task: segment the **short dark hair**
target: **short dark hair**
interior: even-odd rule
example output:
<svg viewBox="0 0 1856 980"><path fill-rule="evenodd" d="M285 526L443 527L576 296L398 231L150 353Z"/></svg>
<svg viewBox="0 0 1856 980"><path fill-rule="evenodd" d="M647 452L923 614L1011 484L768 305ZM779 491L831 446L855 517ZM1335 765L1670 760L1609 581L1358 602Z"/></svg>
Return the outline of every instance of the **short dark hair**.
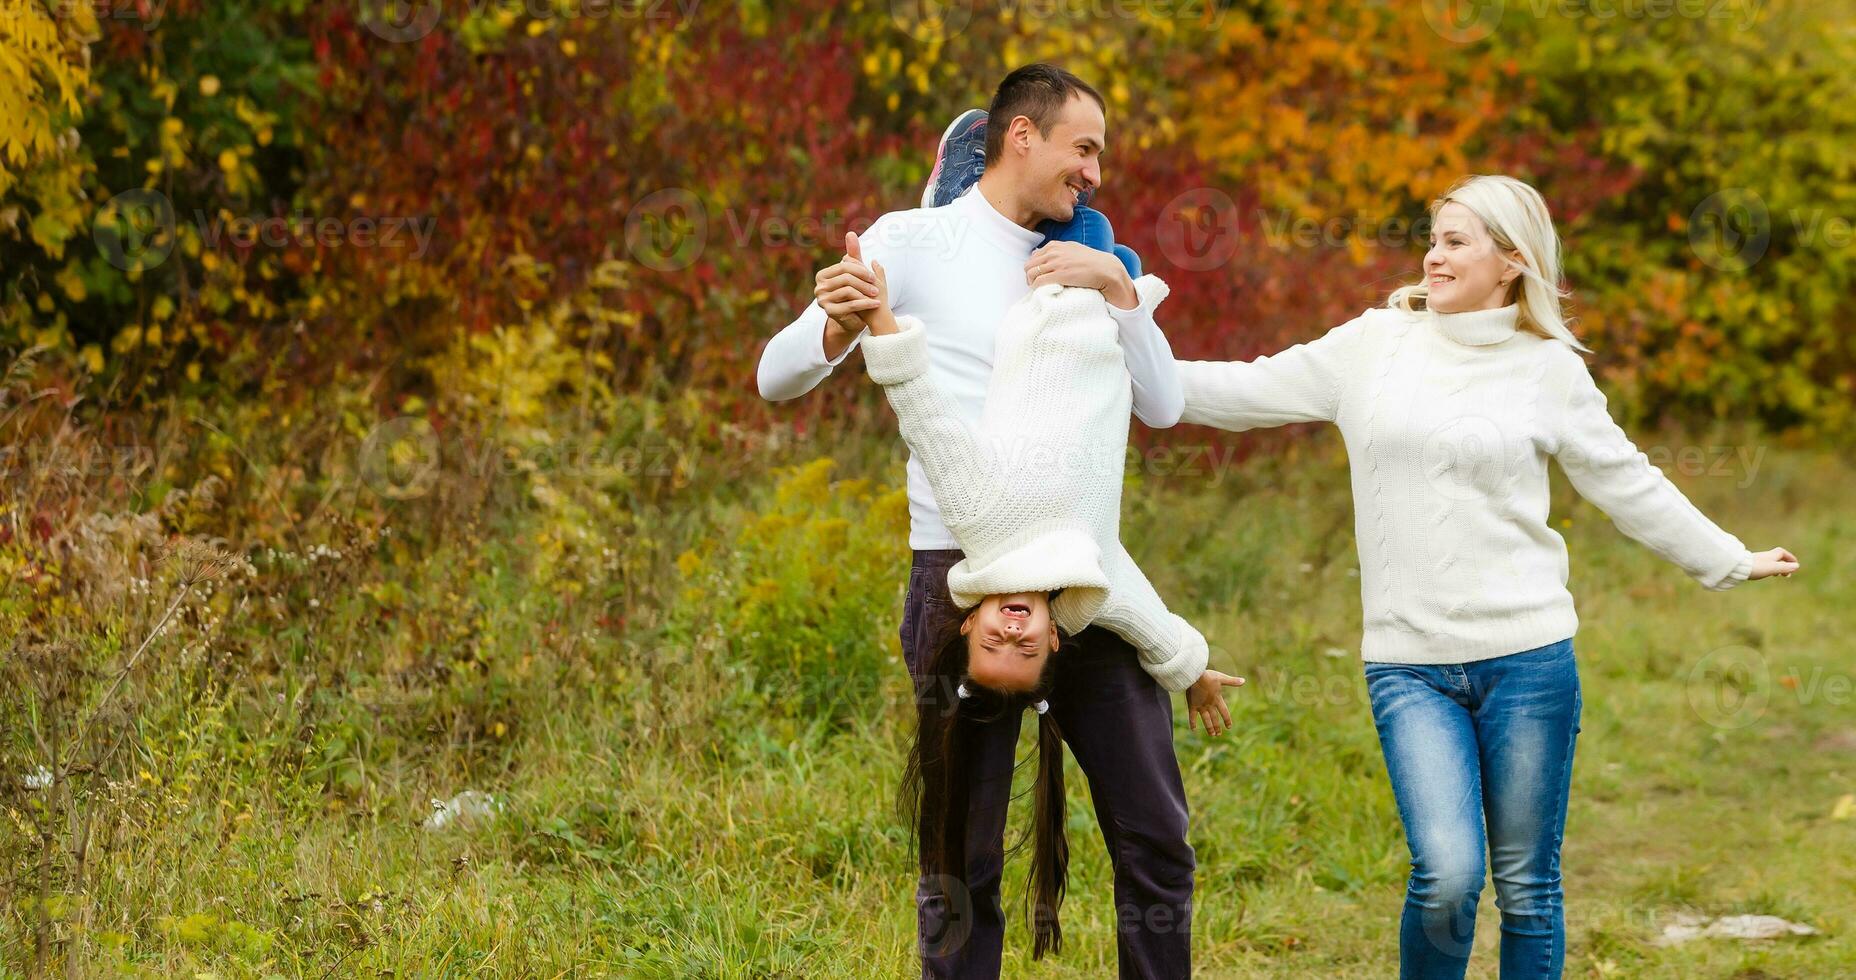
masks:
<svg viewBox="0 0 1856 980"><path fill-rule="evenodd" d="M1047 134L1070 99L1080 94L1090 97L1106 112L1106 105L1101 95L1091 86L1067 70L1045 63L1032 63L1013 70L999 84L989 108L985 162L989 165L999 159L1010 122L1019 115L1026 116L1040 134Z"/></svg>

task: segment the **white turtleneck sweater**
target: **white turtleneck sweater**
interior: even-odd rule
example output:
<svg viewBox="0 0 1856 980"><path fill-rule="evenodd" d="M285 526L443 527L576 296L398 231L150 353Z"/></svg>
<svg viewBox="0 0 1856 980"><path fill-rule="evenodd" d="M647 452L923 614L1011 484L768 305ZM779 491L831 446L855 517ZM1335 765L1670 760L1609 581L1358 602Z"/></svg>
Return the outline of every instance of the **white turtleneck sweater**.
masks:
<svg viewBox="0 0 1856 980"><path fill-rule="evenodd" d="M885 214L858 238L865 260L884 265L894 313L915 315L928 326L927 347L941 386L962 419L977 423L994 363L998 335L1008 310L1029 292L1023 267L1044 236L1009 219L989 202L976 184L957 200L938 208L919 208ZM1154 319L1151 304L1142 303L1129 310L1106 305L1125 355L1133 414L1150 427L1166 428L1178 421L1181 403L1172 351ZM769 401L786 401L809 392L869 336L863 332L836 358L826 359L823 344L826 315L816 300L765 345L758 367L758 392ZM912 454L906 466L910 519L909 547L919 550L959 548L955 534L947 527L919 459Z"/></svg>
<svg viewBox="0 0 1856 980"><path fill-rule="evenodd" d="M1464 663L1524 651L1574 636L1577 626L1564 541L1549 525L1548 456L1556 457L1576 490L1607 513L1618 528L1711 589L1728 589L1749 577L1753 560L1748 548L1697 510L1617 427L1583 360L1570 345L1517 329L1517 306L1455 314L1374 309L1308 343L1248 362L1179 362L1186 403L1183 420L1235 431L1316 420L1337 422L1350 460L1364 620L1363 659L1369 662Z"/></svg>
<svg viewBox="0 0 1856 980"><path fill-rule="evenodd" d="M999 328L992 369L977 427L968 421L930 360L931 330L916 316L900 315L895 335L863 337L866 370L884 389L899 419L900 428L965 556L946 578L952 599L961 608L973 607L989 594L1062 590L1051 602L1057 626L1073 634L1092 624L1114 630L1136 648L1144 669L1169 691L1183 691L1204 673L1209 653L1204 636L1167 607L1119 541L1119 518L1131 391L1118 324L1100 290L1050 285L1038 288L1010 308ZM1151 310L1168 294L1164 282L1149 274L1135 283L1141 307Z"/></svg>

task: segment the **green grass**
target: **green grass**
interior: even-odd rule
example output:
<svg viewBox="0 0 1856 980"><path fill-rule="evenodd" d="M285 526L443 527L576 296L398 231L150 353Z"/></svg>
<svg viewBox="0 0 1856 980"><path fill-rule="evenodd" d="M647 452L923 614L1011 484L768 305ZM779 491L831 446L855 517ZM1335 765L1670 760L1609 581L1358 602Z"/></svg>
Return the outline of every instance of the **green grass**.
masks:
<svg viewBox="0 0 1856 980"><path fill-rule="evenodd" d="M744 528L777 505L760 457L680 498L654 525L657 582L622 633L573 633L550 586L525 576L521 522L483 528L493 546L354 573L393 580L457 632L415 643L401 634L420 618L373 619L367 596L344 585L330 604L250 627L252 658L276 657L224 695L182 699L143 720L122 819L98 841L86 889L62 900L52 930L85 975L376 976L876 977L912 974L913 915L907 839L892 806L909 717L895 634L907 557L894 524L859 527L852 497L816 507L852 518L848 543L820 553L776 536L763 558L727 559ZM1755 548L1784 543L1805 560L1801 576L1712 595L1620 535L1560 482L1553 516L1570 544L1586 705L1564 852L1571 977L1822 977L1845 975L1856 958L1856 821L1829 817L1839 796L1856 791L1856 665L1850 658L1855 521L1844 497L1856 469L1825 454L1773 447L1754 478L1677 477L1698 504ZM1193 947L1199 975L1211 977L1378 977L1393 974L1406 853L1367 707L1357 656L1360 613L1345 465L1329 432L1285 457L1259 458L1227 473L1131 473L1124 534L1164 595L1214 641L1214 663L1250 679L1231 699L1237 727L1221 740L1177 731L1199 865ZM1034 965L1021 915L1008 932L1005 976L1102 978L1115 972L1109 874L1083 781L1073 771L1070 822L1074 859L1062 954ZM1818 936L1764 944L1654 945L1659 919L1677 911L1774 913L1816 927ZM1705 720L1716 684L1694 673L1708 653L1743 647L1768 673L1749 690L1764 708L1727 728ZM738 586L794 553L843 565L830 601L788 595L746 612ZM432 834L419 828L430 799L473 787L503 796L508 809L490 825ZM901 480L900 453L878 436L833 445L838 477ZM782 656L800 669L846 672L835 714L783 700ZM9 892L0 975L26 971L32 959L31 899ZM805 633L829 658L727 633L746 617ZM319 723L293 728L273 694L299 694L316 663ZM1486 888L1472 976L1494 976L1498 917ZM383 667L403 645L441 649L453 665L430 675ZM668 558L707 541L713 577L679 581ZM1023 857L1008 864L1008 909L1020 908ZM16 797L8 834L26 827Z"/></svg>

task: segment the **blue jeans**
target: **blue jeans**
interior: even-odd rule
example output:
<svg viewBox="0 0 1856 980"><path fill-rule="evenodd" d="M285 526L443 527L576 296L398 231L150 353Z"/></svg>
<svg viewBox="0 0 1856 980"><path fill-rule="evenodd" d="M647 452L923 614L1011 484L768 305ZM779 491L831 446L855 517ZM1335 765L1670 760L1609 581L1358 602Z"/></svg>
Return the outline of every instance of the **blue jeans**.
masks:
<svg viewBox="0 0 1856 980"><path fill-rule="evenodd" d="M1400 974L1403 980L1456 980L1465 976L1485 871L1492 871L1502 923L1501 980L1561 977L1565 950L1560 852L1582 700L1571 638L1536 649L1467 664L1423 665L1367 663L1365 671L1374 718L1412 859L1400 934Z"/></svg>

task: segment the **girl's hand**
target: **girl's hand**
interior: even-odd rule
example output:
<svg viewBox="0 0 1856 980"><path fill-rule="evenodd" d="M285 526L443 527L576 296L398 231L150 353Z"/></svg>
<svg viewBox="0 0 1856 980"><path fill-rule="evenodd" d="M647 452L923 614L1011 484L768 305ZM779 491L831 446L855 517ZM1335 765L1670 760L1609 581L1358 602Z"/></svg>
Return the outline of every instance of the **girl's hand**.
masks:
<svg viewBox="0 0 1856 980"><path fill-rule="evenodd" d="M1220 735L1231 726L1231 715L1222 696L1222 688L1240 686L1245 683L1244 679L1208 669L1186 692L1189 709L1189 729L1196 730L1197 720L1202 720L1208 735Z"/></svg>
<svg viewBox="0 0 1856 980"><path fill-rule="evenodd" d="M872 267L877 283L876 308L863 313L864 322L873 335L890 335L898 332L898 326L890 305L890 298L885 271L879 262L873 262Z"/></svg>
<svg viewBox="0 0 1856 980"><path fill-rule="evenodd" d="M1748 577L1750 581L1773 576L1789 577L1802 566L1797 558L1786 549L1781 547L1754 554L1752 569Z"/></svg>

